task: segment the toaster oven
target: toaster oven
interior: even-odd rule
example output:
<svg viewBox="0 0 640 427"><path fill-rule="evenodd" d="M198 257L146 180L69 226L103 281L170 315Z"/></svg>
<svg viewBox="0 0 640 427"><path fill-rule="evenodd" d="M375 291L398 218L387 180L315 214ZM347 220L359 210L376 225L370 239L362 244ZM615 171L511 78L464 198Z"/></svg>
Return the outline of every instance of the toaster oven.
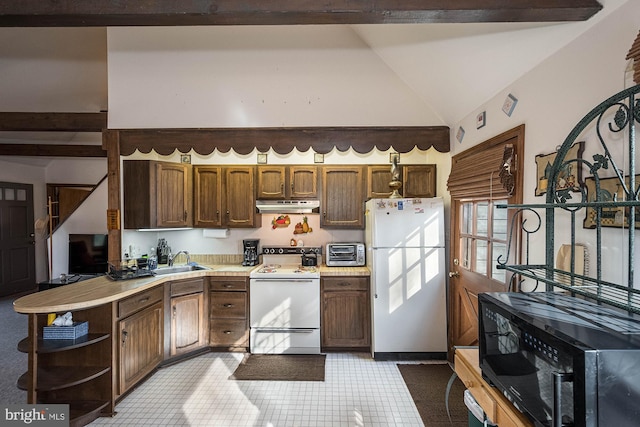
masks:
<svg viewBox="0 0 640 427"><path fill-rule="evenodd" d="M329 243L326 247L326 266L365 266L365 247L364 243Z"/></svg>

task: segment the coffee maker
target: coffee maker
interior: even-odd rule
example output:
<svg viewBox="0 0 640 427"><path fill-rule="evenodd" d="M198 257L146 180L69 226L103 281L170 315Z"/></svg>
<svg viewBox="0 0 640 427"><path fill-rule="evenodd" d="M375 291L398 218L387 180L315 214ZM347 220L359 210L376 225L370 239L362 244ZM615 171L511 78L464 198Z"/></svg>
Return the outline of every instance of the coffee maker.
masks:
<svg viewBox="0 0 640 427"><path fill-rule="evenodd" d="M258 264L259 253L258 251L259 239L243 239L243 259L242 266L254 266Z"/></svg>

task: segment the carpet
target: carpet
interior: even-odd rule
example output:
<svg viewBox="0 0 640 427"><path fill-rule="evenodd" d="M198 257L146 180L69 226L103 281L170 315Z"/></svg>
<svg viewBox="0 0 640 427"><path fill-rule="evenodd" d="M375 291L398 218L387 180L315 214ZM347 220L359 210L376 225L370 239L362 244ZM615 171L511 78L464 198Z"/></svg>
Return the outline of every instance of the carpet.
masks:
<svg viewBox="0 0 640 427"><path fill-rule="evenodd" d="M13 310L13 302L17 297L5 297L0 300L0 325L2 325L2 334L0 334L0 359L2 362L0 365L0 403L7 404L25 404L27 401L27 395L26 391L18 389L16 384L19 377L27 371L28 367L28 355L17 350L18 343L28 335L28 315L17 313Z"/></svg>
<svg viewBox="0 0 640 427"><path fill-rule="evenodd" d="M256 380L279 381L324 381L325 373L325 355L282 355L248 354L245 356L229 379L234 380Z"/></svg>
<svg viewBox="0 0 640 427"><path fill-rule="evenodd" d="M468 427L468 411L464 403L463 396L465 387L457 377L451 387L448 399L449 410L451 418L447 414L445 398L447 385L454 372L448 364L398 364L398 367L414 401L425 427Z"/></svg>

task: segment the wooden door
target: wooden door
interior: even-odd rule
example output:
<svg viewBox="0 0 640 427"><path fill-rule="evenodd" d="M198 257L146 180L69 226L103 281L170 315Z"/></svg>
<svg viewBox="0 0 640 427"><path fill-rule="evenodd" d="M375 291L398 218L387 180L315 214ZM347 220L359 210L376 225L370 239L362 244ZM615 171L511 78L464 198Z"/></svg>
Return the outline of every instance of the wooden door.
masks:
<svg viewBox="0 0 640 427"><path fill-rule="evenodd" d="M162 302L157 302L156 304L124 319L119 322L119 341L120 345L119 360L119 392L122 394L153 370L163 360L163 313Z"/></svg>
<svg viewBox="0 0 640 427"><path fill-rule="evenodd" d="M364 202L365 196L363 167L357 166L324 166L322 169L322 206L321 227L346 228L364 228Z"/></svg>
<svg viewBox="0 0 640 427"><path fill-rule="evenodd" d="M436 165L431 164L427 165L408 165L402 167L402 175L403 185L400 191L403 196L408 198L417 197L431 198L436 196Z"/></svg>
<svg viewBox="0 0 640 427"><path fill-rule="evenodd" d="M317 167L313 166L289 166L289 187L288 189L290 198L295 199L317 198L318 194L317 187Z"/></svg>
<svg viewBox="0 0 640 427"><path fill-rule="evenodd" d="M478 344L478 294L482 292L507 291L510 277L496 267L498 256L506 256L511 215L511 211L495 208L499 204L520 203L522 198L522 154L511 157L509 170L513 179L511 190L506 189L499 176L506 152L513 149L513 153L524 153L524 126L520 126L453 157L452 162L452 172L449 178L449 190L452 196L451 209L451 246L448 295L449 330L448 334L449 360L453 360L454 346L469 346ZM517 256L519 239L517 235L510 252L511 257Z"/></svg>
<svg viewBox="0 0 640 427"><path fill-rule="evenodd" d="M205 328L203 324L204 320L204 293L198 293L171 298L171 356L182 354L198 348L204 345L204 334Z"/></svg>
<svg viewBox="0 0 640 427"><path fill-rule="evenodd" d="M4 296L31 290L36 288L35 267L35 242L33 200L33 185L3 182L0 185L0 296Z"/></svg>
<svg viewBox="0 0 640 427"><path fill-rule="evenodd" d="M284 199L286 194L285 190L286 168L283 166L258 166L257 171L257 199Z"/></svg>
<svg viewBox="0 0 640 427"><path fill-rule="evenodd" d="M225 224L230 227L240 227L251 228L255 226L256 215L255 212L255 197L254 178L255 168L251 166L245 167L239 166L225 168L225 183L226 199Z"/></svg>
<svg viewBox="0 0 640 427"><path fill-rule="evenodd" d="M222 226L222 168L218 166L194 166L194 227L214 228Z"/></svg>
<svg viewBox="0 0 640 427"><path fill-rule="evenodd" d="M191 204L192 191L191 186L191 170L188 164L157 162L156 181L157 218L158 226L163 227L184 227L192 225Z"/></svg>
<svg viewBox="0 0 640 427"><path fill-rule="evenodd" d="M367 167L367 179L368 189L367 194L368 198L388 198L392 193L392 191L388 184L392 181L391 167L387 165L373 165Z"/></svg>

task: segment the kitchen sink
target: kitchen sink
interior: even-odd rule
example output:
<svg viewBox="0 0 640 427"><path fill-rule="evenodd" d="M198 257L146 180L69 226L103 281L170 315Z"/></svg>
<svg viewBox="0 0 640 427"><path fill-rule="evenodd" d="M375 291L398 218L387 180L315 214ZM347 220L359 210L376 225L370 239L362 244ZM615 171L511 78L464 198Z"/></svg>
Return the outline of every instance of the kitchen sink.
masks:
<svg viewBox="0 0 640 427"><path fill-rule="evenodd" d="M155 275L164 275L171 274L188 272L192 271L207 270L211 270L208 268L203 266L197 265L179 265L181 266L162 267L158 268L153 271Z"/></svg>

